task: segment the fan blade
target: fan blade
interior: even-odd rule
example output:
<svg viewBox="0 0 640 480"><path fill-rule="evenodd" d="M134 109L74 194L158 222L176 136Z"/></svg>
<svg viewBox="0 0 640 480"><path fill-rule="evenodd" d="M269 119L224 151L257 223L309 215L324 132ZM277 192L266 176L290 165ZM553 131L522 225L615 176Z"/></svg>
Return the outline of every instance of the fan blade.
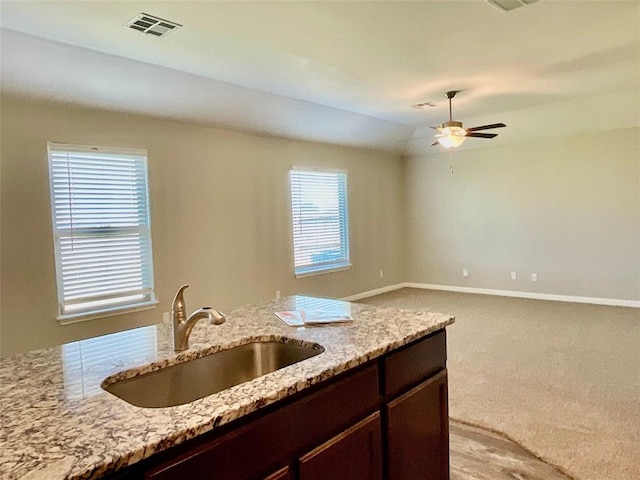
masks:
<svg viewBox="0 0 640 480"><path fill-rule="evenodd" d="M494 123L496 124L482 125L484 126L472 127L467 129L466 128L467 132L472 132L480 130L484 130L489 129L506 127L507 126L503 123Z"/></svg>
<svg viewBox="0 0 640 480"><path fill-rule="evenodd" d="M464 136L468 137L483 138L493 138L497 136L499 134L491 133L476 133L470 132L472 133L468 133Z"/></svg>
<svg viewBox="0 0 640 480"><path fill-rule="evenodd" d="M436 130L440 131L441 129L441 127L439 126L430 126L430 128Z"/></svg>
<svg viewBox="0 0 640 480"><path fill-rule="evenodd" d="M439 145L439 141L436 141L430 145L432 147L438 145Z"/></svg>

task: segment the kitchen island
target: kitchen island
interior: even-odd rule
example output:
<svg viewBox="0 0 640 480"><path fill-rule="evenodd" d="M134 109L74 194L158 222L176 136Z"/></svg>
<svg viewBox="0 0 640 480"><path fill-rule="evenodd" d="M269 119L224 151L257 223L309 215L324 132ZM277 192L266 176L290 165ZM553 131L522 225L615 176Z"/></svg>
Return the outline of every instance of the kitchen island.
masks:
<svg viewBox="0 0 640 480"><path fill-rule="evenodd" d="M377 438L370 457L380 464L381 478L403 478L401 461L396 468L389 456L376 453L380 448L391 451L399 458L412 454L401 451L401 441L395 441L393 430L406 430L406 421L412 422L410 406L424 398L439 398L437 427L446 430L446 349L444 328L453 322L453 316L306 297L294 296L237 309L227 314L227 322L218 326L200 322L192 331L189 350L175 354L171 341L171 325L151 326L3 358L0 367L0 480L127 478L178 478L183 473L171 473L175 465L183 465L197 450L196 463L204 461L201 452L214 452L225 438L243 438L239 432L246 431L249 439L258 438L252 427L258 420L265 424L300 415L313 426L314 415L300 407L341 405L335 426L326 411L317 426L326 433L307 432L300 435L300 444L281 445L281 451L292 450L281 458L269 460L246 478L315 478L309 473L324 467L320 451L334 456L336 438L347 443L363 438L367 445ZM288 339L324 347L321 354L184 405L164 408L138 408L100 388L105 378L127 371L129 377L253 341L284 341ZM348 312L354 321L337 325L290 327L278 319L273 312L304 309ZM448 433L442 430L439 438L447 443L438 447L448 449ZM367 397L358 408L352 407L363 395ZM290 426L283 438L294 438ZM255 452L244 452L250 458Z"/></svg>

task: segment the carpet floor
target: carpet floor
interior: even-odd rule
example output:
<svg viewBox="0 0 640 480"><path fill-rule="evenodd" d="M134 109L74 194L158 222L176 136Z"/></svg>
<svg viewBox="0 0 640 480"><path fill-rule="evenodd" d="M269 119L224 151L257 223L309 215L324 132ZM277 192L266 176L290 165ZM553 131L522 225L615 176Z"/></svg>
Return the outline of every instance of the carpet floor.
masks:
<svg viewBox="0 0 640 480"><path fill-rule="evenodd" d="M406 288L362 300L361 303L423 310L454 314L457 322L447 329L450 416L472 424L503 432L542 459L578 480L640 480L640 309L523 299Z"/></svg>

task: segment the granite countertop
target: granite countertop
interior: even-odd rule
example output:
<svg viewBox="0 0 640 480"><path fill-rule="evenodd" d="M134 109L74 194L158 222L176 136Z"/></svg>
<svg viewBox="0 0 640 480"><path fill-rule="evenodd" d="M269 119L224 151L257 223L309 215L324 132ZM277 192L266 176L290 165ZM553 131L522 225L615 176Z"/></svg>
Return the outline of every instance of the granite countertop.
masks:
<svg viewBox="0 0 640 480"><path fill-rule="evenodd" d="M176 354L172 349L170 324L144 327L0 359L0 480L69 479L93 479L122 468L240 417L451 324L454 318L448 315L373 306L310 297L295 296L240 308L228 313L226 322L218 327L201 320L191 334L189 350ZM322 354L190 403L169 408L143 408L134 406L101 389L100 384L106 377L134 369L129 375L143 373L152 369L255 340L279 340L283 337L318 344L326 348ZM353 323L307 327L290 327L275 317L274 312L301 308L351 312Z"/></svg>

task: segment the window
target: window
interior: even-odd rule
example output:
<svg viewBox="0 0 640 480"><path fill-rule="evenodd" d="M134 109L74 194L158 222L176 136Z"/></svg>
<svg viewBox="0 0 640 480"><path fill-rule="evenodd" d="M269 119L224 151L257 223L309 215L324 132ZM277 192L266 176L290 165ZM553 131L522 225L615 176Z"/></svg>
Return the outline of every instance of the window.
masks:
<svg viewBox="0 0 640 480"><path fill-rule="evenodd" d="M296 276L303 276L350 268L349 255L347 199L347 172L314 170L294 167L290 172L293 230L294 262Z"/></svg>
<svg viewBox="0 0 640 480"><path fill-rule="evenodd" d="M154 286L147 176L147 154L145 150L118 150L48 143L49 165L59 311L58 319L64 323L148 308L157 303L153 291Z"/></svg>

